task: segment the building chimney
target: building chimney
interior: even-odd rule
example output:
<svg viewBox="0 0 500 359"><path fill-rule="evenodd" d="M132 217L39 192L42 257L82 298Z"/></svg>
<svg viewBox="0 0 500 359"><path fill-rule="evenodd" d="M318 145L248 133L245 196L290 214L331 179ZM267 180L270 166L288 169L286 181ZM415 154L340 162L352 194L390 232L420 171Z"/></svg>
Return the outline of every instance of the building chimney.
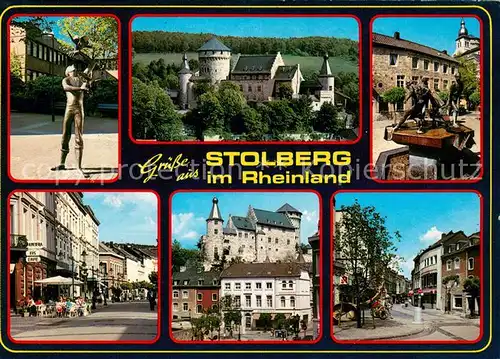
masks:
<svg viewBox="0 0 500 359"><path fill-rule="evenodd" d="M400 32L395 32L394 34L394 38L398 40L400 39Z"/></svg>
<svg viewBox="0 0 500 359"><path fill-rule="evenodd" d="M447 55L448 54L447 50L442 50L442 53Z"/></svg>

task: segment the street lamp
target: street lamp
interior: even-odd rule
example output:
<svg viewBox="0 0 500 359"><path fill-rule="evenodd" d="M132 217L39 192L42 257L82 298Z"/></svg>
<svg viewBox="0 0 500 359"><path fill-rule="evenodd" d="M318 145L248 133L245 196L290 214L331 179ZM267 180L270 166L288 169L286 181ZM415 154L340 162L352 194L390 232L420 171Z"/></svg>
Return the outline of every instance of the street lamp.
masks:
<svg viewBox="0 0 500 359"><path fill-rule="evenodd" d="M54 95L54 82L55 82L53 78L55 75L54 66L55 44L55 37L53 32L43 32L43 36L46 36L51 38L51 42L52 46L51 45L52 55L49 59L50 63L50 70L52 79L51 88L51 110L52 122L55 122L55 116Z"/></svg>

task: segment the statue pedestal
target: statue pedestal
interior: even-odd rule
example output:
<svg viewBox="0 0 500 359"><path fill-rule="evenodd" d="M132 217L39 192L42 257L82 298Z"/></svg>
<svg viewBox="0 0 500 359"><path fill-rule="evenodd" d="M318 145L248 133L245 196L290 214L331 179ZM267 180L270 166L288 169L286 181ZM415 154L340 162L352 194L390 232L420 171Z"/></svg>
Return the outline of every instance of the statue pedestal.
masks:
<svg viewBox="0 0 500 359"><path fill-rule="evenodd" d="M450 127L423 128L423 133L417 133L418 129L415 123L411 123L393 132L392 126L386 127L385 136L385 140L391 140L398 144L407 146L408 150L408 165L406 169L405 180L430 180L462 178L464 170L464 165L467 165L464 160L464 150L468 150L474 143L474 131L466 126Z"/></svg>

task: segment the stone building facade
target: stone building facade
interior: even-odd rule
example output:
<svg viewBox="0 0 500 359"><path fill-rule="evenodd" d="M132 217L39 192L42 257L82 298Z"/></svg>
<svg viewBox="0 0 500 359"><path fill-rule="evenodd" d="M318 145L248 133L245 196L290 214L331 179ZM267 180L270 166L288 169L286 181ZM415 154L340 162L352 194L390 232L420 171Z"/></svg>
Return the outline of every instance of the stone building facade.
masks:
<svg viewBox="0 0 500 359"><path fill-rule="evenodd" d="M287 204L283 205L275 212L253 208L249 206L246 217L229 215L225 227L218 204L218 199L214 198L212 202L212 208L207 219L207 233L201 238L205 261L204 265L207 270L224 256L227 261L238 258L246 262L258 262L283 260L295 258L300 241L301 212Z"/></svg>
<svg viewBox="0 0 500 359"><path fill-rule="evenodd" d="M395 87L405 88L407 82L427 78L429 87L435 92L448 91L458 71L459 62L444 50L436 49L403 39L398 31L392 37L373 32L372 45L372 71L373 75L372 108L374 120L378 114L393 111L392 105L383 101L382 93ZM403 111L409 109L413 103L409 102L396 104L396 111Z"/></svg>

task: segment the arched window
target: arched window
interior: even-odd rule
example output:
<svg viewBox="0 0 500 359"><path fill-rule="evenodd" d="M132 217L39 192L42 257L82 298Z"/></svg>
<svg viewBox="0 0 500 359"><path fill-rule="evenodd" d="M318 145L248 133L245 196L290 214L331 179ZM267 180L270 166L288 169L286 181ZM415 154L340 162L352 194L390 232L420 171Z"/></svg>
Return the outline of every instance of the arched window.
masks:
<svg viewBox="0 0 500 359"><path fill-rule="evenodd" d="M282 289L286 289L286 284L287 282L286 281L282 281Z"/></svg>
<svg viewBox="0 0 500 359"><path fill-rule="evenodd" d="M460 269L460 258L455 258L454 263L454 268L456 269Z"/></svg>
<svg viewBox="0 0 500 359"><path fill-rule="evenodd" d="M280 298L281 302L281 307L284 307L282 308L286 307L286 300L284 296L283 296Z"/></svg>
<svg viewBox="0 0 500 359"><path fill-rule="evenodd" d="M293 287L293 281L289 281L288 284L289 289L292 289Z"/></svg>
<svg viewBox="0 0 500 359"><path fill-rule="evenodd" d="M295 299L296 298L292 297L290 299L290 305L291 307L295 307Z"/></svg>
<svg viewBox="0 0 500 359"><path fill-rule="evenodd" d="M451 271L452 267L452 260L448 260L446 263L446 269L447 271Z"/></svg>
<svg viewBox="0 0 500 359"><path fill-rule="evenodd" d="M202 313L203 312L203 308L202 305L197 305L197 313Z"/></svg>

